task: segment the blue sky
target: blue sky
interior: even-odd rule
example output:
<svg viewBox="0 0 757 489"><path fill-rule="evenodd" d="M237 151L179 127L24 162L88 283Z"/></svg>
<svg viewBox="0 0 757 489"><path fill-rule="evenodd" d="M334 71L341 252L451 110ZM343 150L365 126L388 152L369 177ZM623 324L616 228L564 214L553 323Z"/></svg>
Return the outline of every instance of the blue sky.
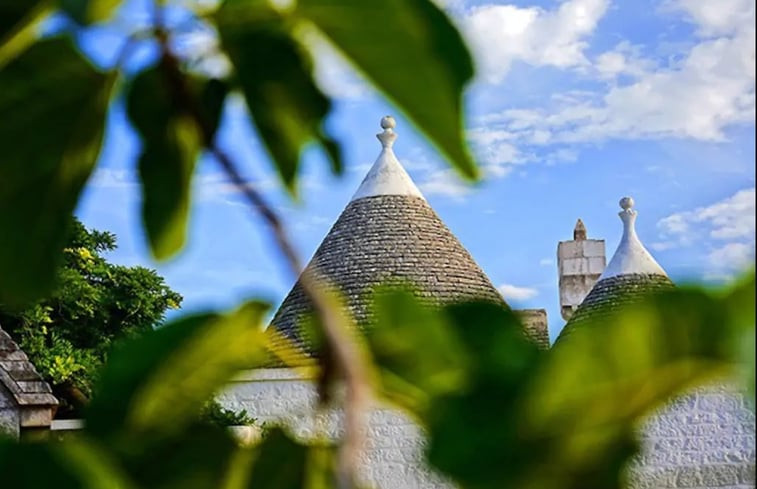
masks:
<svg viewBox="0 0 757 489"><path fill-rule="evenodd" d="M336 102L327 124L342 144L348 171L341 178L330 176L324 157L314 149L305 154L298 201L284 194L237 96L228 101L219 137L222 143L281 213L302 256L309 259L379 153L378 121L386 113L398 118L395 152L434 208L514 306L547 308L552 338L562 326L558 308L556 250L558 241L570 239L576 218L583 218L590 237L606 239L608 261L621 235L617 201L626 194L636 198L637 228L642 240L675 281L723 282L754 261L755 207L755 6L751 0L587 0L508 2L449 0L441 3L465 35L477 62L477 76L466 92L468 137L486 178L476 186L465 186L407 121L363 80L321 39L312 34L305 39L315 54L318 81ZM115 262L155 267L184 298L184 311L229 307L248 297L262 297L277 305L294 283L262 225L224 181L212 159L200 161L187 248L174 260L158 264L151 259L140 224L140 191L134 169L140 143L126 120L121 100L110 113L104 151L76 212L88 226L116 232L121 247L109 257ZM120 14L114 26L93 29L79 38L82 48L99 64L112 64L124 36L118 27L141 17L142 4L134 0ZM193 56L213 51L213 35L206 32L190 32L175 41L178 48ZM145 44L129 65L132 70L149 62L155 51ZM212 54L203 60L202 69L223 72L225 60Z"/></svg>

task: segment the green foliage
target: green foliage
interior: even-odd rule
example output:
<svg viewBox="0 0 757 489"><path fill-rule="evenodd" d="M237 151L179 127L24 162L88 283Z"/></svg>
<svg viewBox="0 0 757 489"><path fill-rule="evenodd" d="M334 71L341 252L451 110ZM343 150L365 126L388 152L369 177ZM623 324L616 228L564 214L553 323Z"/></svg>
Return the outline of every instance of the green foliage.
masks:
<svg viewBox="0 0 757 489"><path fill-rule="evenodd" d="M58 265L61 261L68 223L81 190L93 169L99 152L105 124L105 115L114 79L96 71L66 37L41 40L0 70L0 112L5 115L0 123L0 146L4 151L0 181L0 226L4 231L0 243L0 303L18 305L50 290Z"/></svg>
<svg viewBox="0 0 757 489"><path fill-rule="evenodd" d="M119 6L121 0L58 0L60 9L68 15L79 24L87 24L107 20L113 12L115 8Z"/></svg>
<svg viewBox="0 0 757 489"><path fill-rule="evenodd" d="M458 391L466 387L468 367L471 360L460 344L460 339L443 313L437 309L419 304L411 289L382 287L374 292L373 310L374 323L366 334L374 359L379 368L383 395L395 403L424 418L433 406L433 400L442 395Z"/></svg>
<svg viewBox="0 0 757 489"><path fill-rule="evenodd" d="M754 273L723 294L685 287L649 297L640 303L601 315L602 323L584 325L546 353L527 341L513 312L488 304L460 304L445 309L446 322L432 317L425 307L413 302L410 295L379 296L374 330L368 335L387 398L406 408L414 404L405 402L408 385L422 391L430 408L413 411L429 431L428 461L467 488L599 488L623 487L622 470L638 451L637 424L644 416L689 387L710 381L730 378L744 368L754 371L754 358L742 356L744 338L754 339ZM434 365L464 365L465 386L442 392L417 373L420 368L411 358L427 367ZM440 345L440 337L458 338L453 351Z"/></svg>
<svg viewBox="0 0 757 489"><path fill-rule="evenodd" d="M111 356L102 374L101 391L88 407L89 428L101 437L127 437L135 440L148 433L155 435L179 430L194 418L204 402L219 386L219 379L227 379L238 369L255 367L264 357L264 344L261 321L267 306L253 301L228 315L208 314L186 317L144 334L125 345ZM165 423L165 419L171 419L171 423Z"/></svg>
<svg viewBox="0 0 757 489"><path fill-rule="evenodd" d="M51 12L51 1L41 0L5 0L0 5L0 68L36 41L36 31L40 23Z"/></svg>
<svg viewBox="0 0 757 489"><path fill-rule="evenodd" d="M40 372L53 386L55 393L64 403L60 410L62 415L74 415L92 394L93 384L105 359L116 342L151 330L162 322L167 310L178 308L182 299L180 295L170 289L154 271L141 267L127 267L108 263L102 254L116 249L116 237L110 233L87 229L76 219L69 219L69 233L63 254L63 261L56 273L55 286L49 297L36 302L21 310L0 306L0 324L14 336Z"/></svg>
<svg viewBox="0 0 757 489"><path fill-rule="evenodd" d="M213 399L204 405L200 414L200 419L205 422L221 427L240 426L254 426L256 423L256 419L249 416L246 410L236 411L224 408L220 403Z"/></svg>
<svg viewBox="0 0 757 489"><path fill-rule="evenodd" d="M478 170L468 151L463 137L461 95L465 85L473 76L472 60L459 34L444 13L427 0L388 0L367 3L350 0L299 0L295 14L312 22L360 69L362 73L389 96L418 126L462 174L470 178L478 177Z"/></svg>
<svg viewBox="0 0 757 489"><path fill-rule="evenodd" d="M240 85L253 119L262 139L275 162L282 180L289 190L293 192L302 149L310 141L317 141L326 152L336 173L342 173L342 163L339 148L334 139L325 133L322 127L323 121L330 111L331 103L313 82L311 61L307 53L288 32L286 22L262 2L252 2L244 0L227 0L217 14L218 24L222 42L234 66L237 80Z"/></svg>
<svg viewBox="0 0 757 489"><path fill-rule="evenodd" d="M180 99L164 70L158 66L142 72L132 82L128 97L128 111L130 119L142 137L143 146L139 161L139 171L142 183L143 197L143 218L153 254L158 259L167 258L182 249L185 239L190 202L190 186L196 160L202 145L202 134ZM225 92L213 98L213 126L217 127ZM220 82L211 80L204 85L213 88ZM203 93L211 92L201 87Z"/></svg>

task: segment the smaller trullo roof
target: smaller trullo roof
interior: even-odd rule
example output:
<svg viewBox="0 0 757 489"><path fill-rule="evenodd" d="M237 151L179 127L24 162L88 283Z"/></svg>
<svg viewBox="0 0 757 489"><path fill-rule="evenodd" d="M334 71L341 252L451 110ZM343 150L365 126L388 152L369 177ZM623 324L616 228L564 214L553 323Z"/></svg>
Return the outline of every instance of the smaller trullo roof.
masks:
<svg viewBox="0 0 757 489"><path fill-rule="evenodd" d="M414 285L423 298L433 303L447 303L462 300L480 299L504 304L502 297L468 252L440 219L424 198L393 152L393 144L397 137L394 131L395 121L390 115L381 120L382 132L377 135L382 147L379 156L350 201L316 251L307 268L341 293L354 317L361 326L369 319L369 293L373 287L388 281L396 281ZM297 323L312 310L298 280L272 319L271 326L304 347L308 346L307 338L301 338Z"/></svg>
<svg viewBox="0 0 757 489"><path fill-rule="evenodd" d="M665 271L652 256L639 239L635 229L635 223L638 213L633 209L634 201L631 197L623 197L619 203L622 210L618 214L623 224L623 234L614 255L594 286L562 330L558 339L563 338L580 325L600 319L602 315L609 313L621 306L638 301L644 295L656 290L669 288L673 286Z"/></svg>
<svg viewBox="0 0 757 489"><path fill-rule="evenodd" d="M42 407L53 408L58 405L58 401L53 395L50 386L41 376L26 355L6 331L0 327L0 389L5 388L17 405L23 408L37 408ZM0 391L0 401L2 401L2 395Z"/></svg>

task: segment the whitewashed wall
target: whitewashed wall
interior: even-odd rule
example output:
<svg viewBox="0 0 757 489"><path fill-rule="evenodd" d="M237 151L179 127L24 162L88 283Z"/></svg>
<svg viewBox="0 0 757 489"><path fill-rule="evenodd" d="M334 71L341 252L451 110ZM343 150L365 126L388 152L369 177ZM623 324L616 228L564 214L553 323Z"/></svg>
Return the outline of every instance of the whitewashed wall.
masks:
<svg viewBox="0 0 757 489"><path fill-rule="evenodd" d="M316 414L316 394L313 383L289 369L263 369L248 372L240 376L222 393L218 396L218 400L224 407L238 411L243 409L260 422L284 422L293 435L307 439L327 436L333 439L340 435L340 413L334 409L322 414ZM368 421L369 431L366 444L360 456L361 463L359 474L365 486L380 489L440 489L452 486L442 481L440 477L430 472L422 463L422 454L424 439L418 426L399 411L385 408L377 408L371 412Z"/></svg>
<svg viewBox="0 0 757 489"><path fill-rule="evenodd" d="M746 489L755 487L755 418L743 397L727 387L719 385L696 391L679 399L648 420L642 428L643 454L629 472L634 489L688 488L705 489ZM337 437L340 432L339 413L333 410L319 415L315 412L316 393L312 382L289 369L263 369L248 372L237 378L219 397L219 402L226 407L237 411L243 409L261 422L283 420L293 434L304 438L324 436ZM423 439L421 430L399 411L379 408L372 412L369 419L369 437L361 460L360 475L367 486L379 489L435 489L453 487L427 469L422 463Z"/></svg>
<svg viewBox="0 0 757 489"><path fill-rule="evenodd" d="M713 488L746 489L755 487L755 413L748 407L746 398L724 384L718 385L697 389L673 402L648 420L642 428L643 452L637 463L630 471L634 487L641 489L664 488Z"/></svg>

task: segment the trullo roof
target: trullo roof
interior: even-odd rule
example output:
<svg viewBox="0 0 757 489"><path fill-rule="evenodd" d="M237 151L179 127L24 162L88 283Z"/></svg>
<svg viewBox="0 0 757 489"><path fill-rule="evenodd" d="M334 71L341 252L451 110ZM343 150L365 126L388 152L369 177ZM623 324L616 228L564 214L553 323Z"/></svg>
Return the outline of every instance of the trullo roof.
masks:
<svg viewBox="0 0 757 489"><path fill-rule="evenodd" d="M415 286L423 297L435 303L444 303L469 299L487 300L503 304L502 297L468 252L434 212L395 156L392 147L396 135L393 130L396 122L388 115L380 121L384 131L377 136L382 145L381 153L350 201L318 248L307 267L341 292L358 323L364 323L368 318L368 293L375 285L395 280ZM298 330L298 321L312 309L298 281L286 297L271 322L271 326L303 346Z"/></svg>
<svg viewBox="0 0 757 489"><path fill-rule="evenodd" d="M673 284L662 267L657 263L638 238L635 228L635 222L638 212L633 210L634 200L628 196L620 200L622 210L619 215L623 223L623 234L614 255L594 286L567 323L561 332L558 341L581 325L600 320L602 316L611 313L619 307L636 302L644 296L657 290L671 288Z"/></svg>

